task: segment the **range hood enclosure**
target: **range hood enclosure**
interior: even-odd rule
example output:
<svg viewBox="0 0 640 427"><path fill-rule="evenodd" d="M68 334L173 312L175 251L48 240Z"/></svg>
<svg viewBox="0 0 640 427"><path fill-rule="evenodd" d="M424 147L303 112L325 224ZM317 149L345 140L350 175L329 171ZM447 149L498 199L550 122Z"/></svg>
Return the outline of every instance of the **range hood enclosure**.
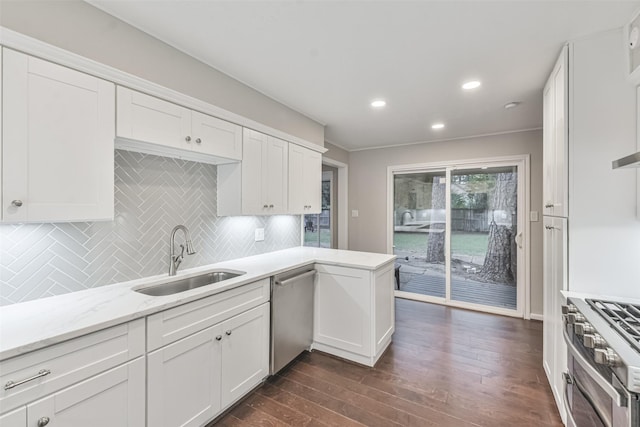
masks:
<svg viewBox="0 0 640 427"><path fill-rule="evenodd" d="M613 161L612 166L613 169L626 168L640 168L640 151L630 155Z"/></svg>

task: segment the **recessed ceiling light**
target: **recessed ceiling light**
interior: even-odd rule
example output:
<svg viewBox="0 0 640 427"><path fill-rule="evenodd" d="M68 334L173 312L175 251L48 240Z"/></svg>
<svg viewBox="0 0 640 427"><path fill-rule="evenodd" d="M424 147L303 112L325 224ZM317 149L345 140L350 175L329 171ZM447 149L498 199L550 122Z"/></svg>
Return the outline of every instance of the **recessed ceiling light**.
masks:
<svg viewBox="0 0 640 427"><path fill-rule="evenodd" d="M386 105L386 101L382 100L375 100L371 102L371 106L376 108L380 108L385 106Z"/></svg>
<svg viewBox="0 0 640 427"><path fill-rule="evenodd" d="M442 123L436 123L431 126L432 129L441 129L445 127L446 126Z"/></svg>
<svg viewBox="0 0 640 427"><path fill-rule="evenodd" d="M468 90L474 89L479 87L480 85L481 87L481 82L476 80L472 81L470 81L463 84L462 87L463 89Z"/></svg>
<svg viewBox="0 0 640 427"><path fill-rule="evenodd" d="M515 102L510 102L504 105L504 107L505 109L509 109L514 108L520 105L522 103L518 101L513 101Z"/></svg>

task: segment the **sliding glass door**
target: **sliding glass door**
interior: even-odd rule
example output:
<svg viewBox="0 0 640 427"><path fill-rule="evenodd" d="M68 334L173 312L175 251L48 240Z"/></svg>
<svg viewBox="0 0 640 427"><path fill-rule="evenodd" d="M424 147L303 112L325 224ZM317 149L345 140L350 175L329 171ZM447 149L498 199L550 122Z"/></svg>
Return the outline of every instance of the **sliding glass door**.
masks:
<svg viewBox="0 0 640 427"><path fill-rule="evenodd" d="M407 292L444 298L446 294L445 259L446 201L446 173L445 170L402 174L394 175L394 243L395 253L400 261L401 271L399 290Z"/></svg>
<svg viewBox="0 0 640 427"><path fill-rule="evenodd" d="M453 300L517 310L517 305L517 202L517 167L485 167L480 169L467 169L451 171L451 197L451 293L449 297Z"/></svg>
<svg viewBox="0 0 640 427"><path fill-rule="evenodd" d="M399 168L391 173L393 193L393 206L391 216L393 235L393 251L397 256L399 271L398 296L445 303L458 306L487 307L490 311L522 313L522 288L519 264L522 257L522 218L524 197L521 193L522 177L518 172L521 165L502 162L487 162L463 166L421 169L413 166L407 170Z"/></svg>

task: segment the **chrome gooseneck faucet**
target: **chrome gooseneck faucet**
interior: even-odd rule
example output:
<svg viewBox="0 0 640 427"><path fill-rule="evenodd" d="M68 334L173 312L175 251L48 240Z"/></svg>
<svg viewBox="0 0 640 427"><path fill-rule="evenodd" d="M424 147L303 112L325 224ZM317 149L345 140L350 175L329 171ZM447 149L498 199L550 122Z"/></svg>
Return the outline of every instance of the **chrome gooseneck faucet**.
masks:
<svg viewBox="0 0 640 427"><path fill-rule="evenodd" d="M186 250L188 255L192 255L197 252L194 250L189 231L184 225L178 225L171 231L170 244L170 261L169 276L172 276L176 275L177 270L182 261L184 257L185 246L186 244ZM175 235L178 230L182 230L185 236L185 245L181 244L181 251L179 255L175 255Z"/></svg>

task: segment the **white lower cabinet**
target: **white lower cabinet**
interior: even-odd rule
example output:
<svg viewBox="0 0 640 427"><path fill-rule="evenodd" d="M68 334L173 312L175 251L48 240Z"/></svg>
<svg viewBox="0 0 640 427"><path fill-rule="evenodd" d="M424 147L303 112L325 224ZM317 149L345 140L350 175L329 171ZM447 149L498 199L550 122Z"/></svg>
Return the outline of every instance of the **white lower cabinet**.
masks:
<svg viewBox="0 0 640 427"><path fill-rule="evenodd" d="M148 378L148 425L156 427L183 426L201 426L211 419L220 411L220 372L222 325L216 325L148 354L147 360Z"/></svg>
<svg viewBox="0 0 640 427"><path fill-rule="evenodd" d="M267 302L148 354L148 392L147 399L148 425L156 427L200 426L205 424L252 389L269 375L269 303Z"/></svg>
<svg viewBox="0 0 640 427"><path fill-rule="evenodd" d="M4 427L25 426L27 425L27 411L26 406L0 416L0 426Z"/></svg>
<svg viewBox="0 0 640 427"><path fill-rule="evenodd" d="M222 389L221 395L222 403L222 408L226 408L253 388L269 375L269 345L270 323L270 305L266 303L260 306L234 317L223 323L222 327L224 332L222 343L221 367L222 377L221 383Z"/></svg>
<svg viewBox="0 0 640 427"><path fill-rule="evenodd" d="M144 321L139 319L128 323L122 324L2 361L0 371L0 383L4 385L0 392L0 411L4 413L0 417L0 427L39 427L48 426L71 427L82 426L103 427L112 426L137 427L145 425L145 393L146 381L144 350Z"/></svg>
<svg viewBox="0 0 640 427"><path fill-rule="evenodd" d="M109 427L117 426L126 427L137 427L145 425L145 404L144 400L145 386L145 364L143 357L108 371L53 394L27 406L27 426L72 427L76 426Z"/></svg>
<svg viewBox="0 0 640 427"><path fill-rule="evenodd" d="M316 264L317 276L314 303L314 338L313 349L324 351L372 367L390 343L394 328L395 320L393 288L394 290L393 262L384 265L374 271L336 266Z"/></svg>

